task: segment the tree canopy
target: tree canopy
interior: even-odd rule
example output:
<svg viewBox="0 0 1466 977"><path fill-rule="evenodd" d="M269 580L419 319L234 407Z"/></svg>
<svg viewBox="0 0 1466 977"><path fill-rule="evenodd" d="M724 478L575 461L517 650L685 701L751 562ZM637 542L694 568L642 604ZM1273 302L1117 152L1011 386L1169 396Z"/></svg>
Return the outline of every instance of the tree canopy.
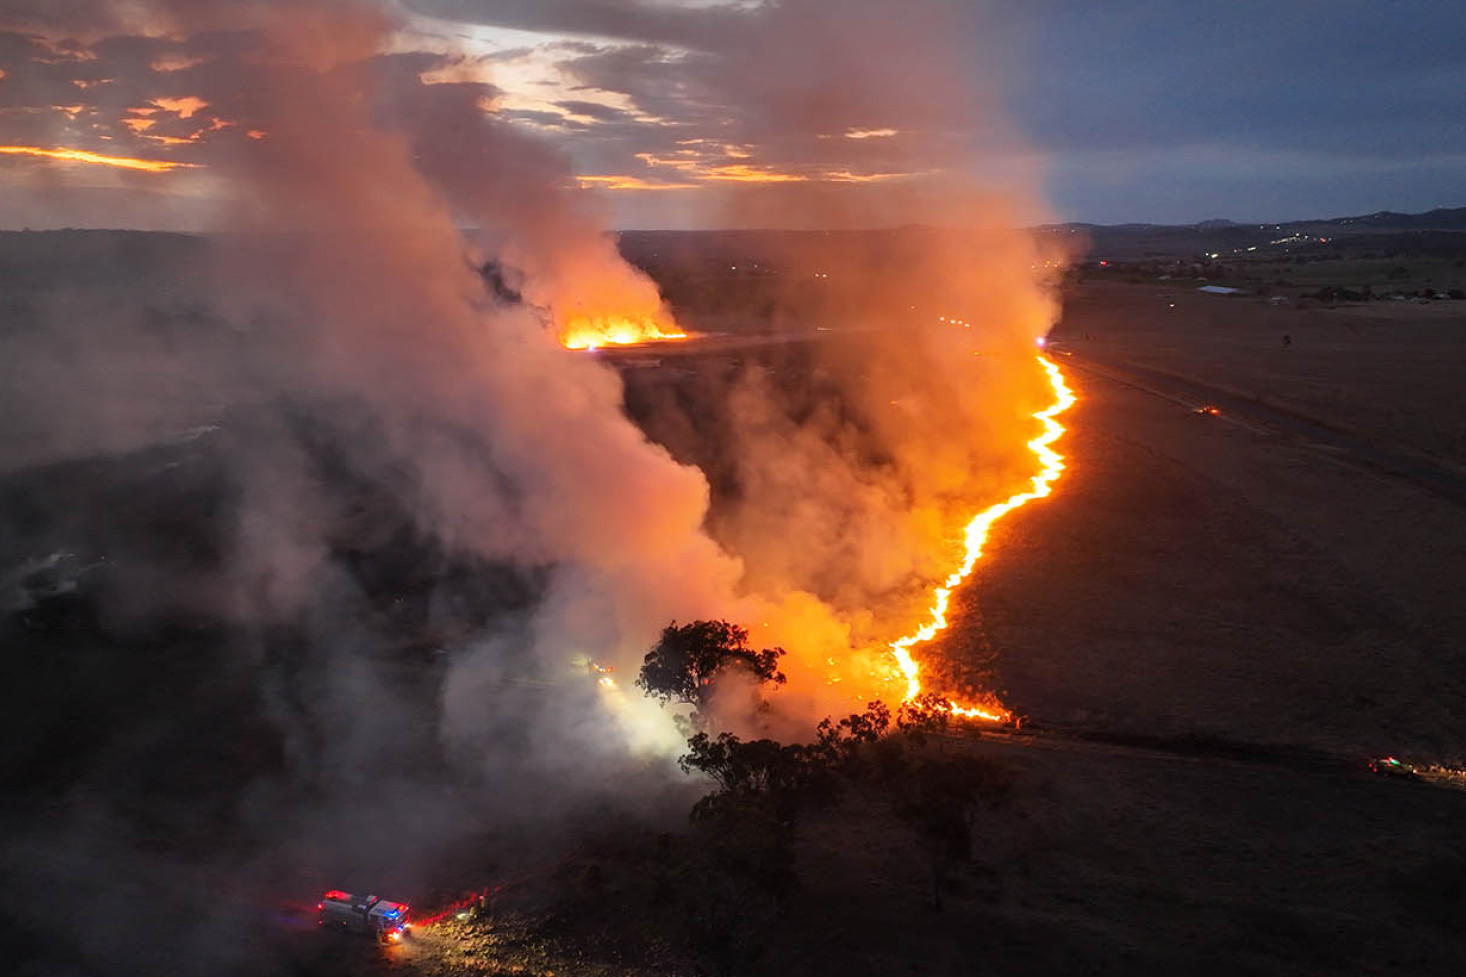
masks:
<svg viewBox="0 0 1466 977"><path fill-rule="evenodd" d="M696 621L679 626L675 621L665 628L658 643L647 653L636 683L647 694L664 702L675 701L691 705L700 712L705 712L719 678L731 670L743 670L759 681L782 685L787 679L778 669L778 660L786 653L780 648L754 650L748 646L748 630L725 621Z"/></svg>

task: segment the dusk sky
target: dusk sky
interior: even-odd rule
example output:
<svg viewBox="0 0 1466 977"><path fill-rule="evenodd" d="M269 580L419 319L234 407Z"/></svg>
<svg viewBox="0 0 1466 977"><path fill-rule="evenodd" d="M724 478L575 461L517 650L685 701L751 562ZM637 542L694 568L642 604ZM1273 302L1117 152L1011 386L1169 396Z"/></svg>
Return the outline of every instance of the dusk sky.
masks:
<svg viewBox="0 0 1466 977"><path fill-rule="evenodd" d="M956 2L960 62L930 57L906 38L821 28L846 49L838 60L810 57L800 24L845 17L841 4L791 0L777 19L757 4L657 0L407 0L390 8L398 22L390 49L373 60L371 74L393 97L384 111L421 112L436 96L473 97L483 112L561 150L569 180L602 199L615 227L667 228L809 224L808 217L782 219L789 194L817 193L836 200L899 189L899 199L926 201L909 216L928 220L951 166L988 168L994 186L1020 185L1048 203L1016 208L1032 220L1188 222L1213 218L1273 220L1466 205L1466 34L1458 5L1441 2L1056 2ZM229 159L272 135L266 120L252 119L238 66L250 64L251 34L221 16L216 27L199 10L249 6L199 3L113 4L97 0L0 0L0 226L208 227L210 209L230 195ZM880 68L859 79L824 68L867 60ZM903 223L902 209L863 210L867 223ZM190 16L170 21L156 11L182 9Z"/></svg>

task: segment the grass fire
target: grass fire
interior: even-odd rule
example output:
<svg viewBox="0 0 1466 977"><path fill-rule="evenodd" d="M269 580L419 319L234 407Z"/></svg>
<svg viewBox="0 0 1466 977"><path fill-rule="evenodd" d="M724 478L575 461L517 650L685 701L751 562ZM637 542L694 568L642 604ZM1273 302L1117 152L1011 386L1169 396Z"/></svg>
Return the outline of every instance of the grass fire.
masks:
<svg viewBox="0 0 1466 977"><path fill-rule="evenodd" d="M650 320L611 316L607 317L574 317L564 326L561 341L568 350L592 350L615 345L622 346L687 339L688 335L671 325Z"/></svg>
<svg viewBox="0 0 1466 977"><path fill-rule="evenodd" d="M5 969L82 977L393 974L397 977L824 977L828 975L1458 973L1466 956L1466 659L1465 209L1436 206L1461 191L1460 87L1459 13L1426 2L1395 18L1373 10L970 3L965 0L503 0L8 0L0 8L0 689L0 866Z"/></svg>
<svg viewBox="0 0 1466 977"><path fill-rule="evenodd" d="M1055 399L1053 405L1033 415L1043 426L1043 432L1027 444L1041 465L1028 490L1019 492L981 512L967 525L964 536L964 560L935 591L930 621L913 634L894 641L890 646L906 682L905 701L915 700L922 692L919 666L911 654L912 647L930 641L948 625L946 616L952 591L966 580L981 557L993 524L1004 515L1031 501L1048 496L1064 469L1063 459L1050 447L1065 431L1056 418L1074 405L1075 399L1058 366L1043 356L1038 357L1054 389ZM995 702L978 705L966 705L950 699L947 704L953 715L995 722L1010 722L1012 715Z"/></svg>

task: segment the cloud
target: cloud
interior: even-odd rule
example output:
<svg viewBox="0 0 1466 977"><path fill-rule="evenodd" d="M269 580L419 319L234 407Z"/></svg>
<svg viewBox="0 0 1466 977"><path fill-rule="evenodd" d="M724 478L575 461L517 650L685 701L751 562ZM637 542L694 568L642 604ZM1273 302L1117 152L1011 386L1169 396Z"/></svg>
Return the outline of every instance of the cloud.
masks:
<svg viewBox="0 0 1466 977"><path fill-rule="evenodd" d="M685 47L701 47L720 42L727 43L740 34L747 20L739 4L687 5L640 0L497 0L491 5L469 0L406 0L408 9L440 19L550 33L642 41Z"/></svg>
<svg viewBox="0 0 1466 977"><path fill-rule="evenodd" d="M920 94L966 85L1003 98L1019 131L1038 150L1063 157L1056 186L1070 206L1103 205L1114 191L1112 182L1086 177L1085 160L1104 153L1148 153L1167 182L1191 187L1201 212L1235 203L1255 208L1236 180L1223 176L1211 182L1164 166L1174 150L1209 144L1225 171L1267 150L1304 152L1341 162L1362 154L1403 161L1448 155L1466 150L1466 64L1449 4L1407 1L1383 16L1368 6L1247 2L1238 7L1197 10L1155 0L1128 0L1102 7L994 2L971 5L976 13L951 20L953 33L969 46L971 64L952 66L947 80L922 78L919 64L905 90ZM607 2L477 4L461 0L414 0L416 8L475 22L543 31L573 31L597 40L601 50L565 60L565 69L588 89L623 94L640 111L704 135L757 120L765 133L772 119L750 120L738 105L775 106L756 91L765 73L740 58L739 51L768 51L766 24L780 23L791 46L800 44L802 1L759 6ZM921 118L919 98L888 114L879 111L892 92L871 92L855 102L866 111L853 128L906 128L890 117ZM1398 185L1382 178L1350 182L1360 197L1353 210L1373 210L1371 193L1399 200ZM615 147L580 145L577 159L595 153L598 172L635 172L629 163L609 158ZM1420 166L1411 179L1433 181L1424 199L1447 199L1455 192L1434 167ZM761 147L761 162L782 170L795 152L787 145ZM1334 166L1326 161L1317 178L1319 206L1337 207L1338 194L1326 191ZM804 92L828 91L828 85L814 77L821 54L811 49ZM866 49L874 60L902 46L899 30ZM878 159L865 168L872 173L903 169ZM795 63L773 57L775 71ZM734 132L733 141L750 142L748 132Z"/></svg>
<svg viewBox="0 0 1466 977"><path fill-rule="evenodd" d="M48 149L37 147L0 145L0 154L26 156L95 165L99 165L146 172L162 173L179 168L195 168L200 164L109 156L68 149Z"/></svg>
<svg viewBox="0 0 1466 977"><path fill-rule="evenodd" d="M600 103L581 100L564 100L554 103L560 108L573 115L583 116L603 122L616 122L623 121L633 118L630 114L621 109Z"/></svg>
<svg viewBox="0 0 1466 977"><path fill-rule="evenodd" d="M549 139L587 176L621 175L621 181L587 180L596 191L703 183L701 214L755 212L725 195L728 188L793 184L872 184L900 177L930 184L913 202L938 198L940 170L962 166L969 147L995 135L954 130L948 108L953 99L981 99L972 71L957 58L941 67L905 57L930 23L911 23L912 36L903 42L898 24L877 45L868 35L880 5L855 4L832 24L812 0L795 0L773 7L680 7L662 4L511 4L488 11L495 23L548 31L574 21L588 40L572 41L547 33L545 45L511 52L562 78L537 99L518 91L511 99L483 79L494 59L423 50L384 56L379 70L445 84L478 85L479 106ZM16 100L12 143L139 159L154 158L204 166L269 128L251 117L249 92L228 88L230 75L258 44L258 19L231 23L187 5L173 7L172 17L190 17L199 30L149 36L120 34L66 44L19 35L0 47L0 63L13 77L0 82L0 112L8 95ZM623 24L614 42L594 28L602 19ZM942 3L927 3L922 16L951 16ZM768 200L757 208L762 214L791 211ZM936 219L936 213L915 213L908 220ZM695 155L688 148L697 138L705 141ZM996 118L983 109L968 118ZM196 194L177 174L179 189ZM154 111L187 105L188 112Z"/></svg>
<svg viewBox="0 0 1466 977"><path fill-rule="evenodd" d="M627 175L579 175L575 178L581 186L595 189L649 191L687 190L700 188L700 184L649 180L640 177Z"/></svg>
<svg viewBox="0 0 1466 977"><path fill-rule="evenodd" d="M706 210L729 215L744 210L724 194L729 185L873 183L900 176L929 184L925 193L907 197L912 202L939 197L941 169L961 167L974 151L989 154L1012 139L1011 130L993 125L999 117L985 91L995 76L984 69L991 45L975 37L962 57L910 58L940 24L960 38L974 28L975 16L954 4L922 3L906 23L891 23L878 3L843 4L839 17L829 17L827 5L801 0L765 5L706 5L627 2L474 5L463 3L417 2L414 10L493 26L543 32L548 39L570 30L588 40L555 54L557 72L590 98L558 98L557 108L575 107L602 124L592 130L565 130L558 142L585 174L624 174L646 183L674 169L680 181L706 184ZM954 104L969 101L973 110L953 113ZM706 144L694 155L687 147L699 138ZM934 214L916 213L909 220L936 219ZM761 212L786 210L769 202ZM605 98L613 108L593 108ZM852 132L856 138L830 141Z"/></svg>

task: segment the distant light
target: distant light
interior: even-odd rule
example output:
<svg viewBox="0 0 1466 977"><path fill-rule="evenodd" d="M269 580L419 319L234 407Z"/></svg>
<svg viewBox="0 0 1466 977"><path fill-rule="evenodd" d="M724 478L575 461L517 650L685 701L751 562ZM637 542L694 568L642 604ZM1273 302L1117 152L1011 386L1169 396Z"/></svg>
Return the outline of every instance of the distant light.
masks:
<svg viewBox="0 0 1466 977"><path fill-rule="evenodd" d="M1041 336L1036 338L1036 344L1040 347L1045 347L1047 342L1046 337Z"/></svg>

